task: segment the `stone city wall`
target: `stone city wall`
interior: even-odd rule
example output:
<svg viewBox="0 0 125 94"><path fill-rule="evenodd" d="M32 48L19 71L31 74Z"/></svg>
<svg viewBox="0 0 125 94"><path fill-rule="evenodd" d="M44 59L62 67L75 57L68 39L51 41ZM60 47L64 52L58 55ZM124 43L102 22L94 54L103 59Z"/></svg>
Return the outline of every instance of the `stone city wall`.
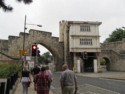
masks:
<svg viewBox="0 0 125 94"><path fill-rule="evenodd" d="M120 53L125 52L125 38L123 39L122 40L122 41L113 42L107 43L101 43L101 50L112 50L118 53Z"/></svg>

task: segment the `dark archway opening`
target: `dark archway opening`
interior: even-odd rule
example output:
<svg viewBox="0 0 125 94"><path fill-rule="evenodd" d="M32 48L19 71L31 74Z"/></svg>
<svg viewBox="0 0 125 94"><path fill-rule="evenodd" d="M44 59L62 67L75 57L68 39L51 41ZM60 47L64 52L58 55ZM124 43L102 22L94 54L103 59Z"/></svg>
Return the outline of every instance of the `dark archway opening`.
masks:
<svg viewBox="0 0 125 94"><path fill-rule="evenodd" d="M83 59L84 63L84 72L94 72L94 59L96 58L96 54L94 53L87 53L87 59Z"/></svg>
<svg viewBox="0 0 125 94"><path fill-rule="evenodd" d="M106 70L106 71L110 71L110 61L107 57L103 57L100 62L101 67L102 66L105 66Z"/></svg>
<svg viewBox="0 0 125 94"><path fill-rule="evenodd" d="M80 53L81 61L82 59L82 63L81 66L82 64L81 71L82 72L94 72L94 59L96 59L96 53L92 52L87 52L87 56L83 56L85 55L82 53Z"/></svg>
<svg viewBox="0 0 125 94"><path fill-rule="evenodd" d="M110 71L110 60L108 58L104 57L103 59L105 60L106 70L109 71Z"/></svg>

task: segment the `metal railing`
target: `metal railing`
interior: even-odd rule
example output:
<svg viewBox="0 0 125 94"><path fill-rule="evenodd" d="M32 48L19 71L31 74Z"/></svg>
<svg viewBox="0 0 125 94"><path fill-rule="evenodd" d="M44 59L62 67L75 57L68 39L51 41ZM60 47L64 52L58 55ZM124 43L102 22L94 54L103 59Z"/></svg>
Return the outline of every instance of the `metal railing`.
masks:
<svg viewBox="0 0 125 94"><path fill-rule="evenodd" d="M11 76L7 78L6 79L5 77L6 81L0 81L0 94L10 94L10 90L12 90L14 85L15 85L16 80L17 82L18 76L18 72L15 73Z"/></svg>

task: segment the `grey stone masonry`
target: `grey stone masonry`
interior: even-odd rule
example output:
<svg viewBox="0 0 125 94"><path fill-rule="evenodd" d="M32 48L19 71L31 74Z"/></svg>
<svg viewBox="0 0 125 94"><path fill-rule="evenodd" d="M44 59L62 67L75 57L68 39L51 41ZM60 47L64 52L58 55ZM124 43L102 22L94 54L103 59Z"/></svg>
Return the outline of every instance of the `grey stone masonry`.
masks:
<svg viewBox="0 0 125 94"><path fill-rule="evenodd" d="M0 40L0 52L4 52L8 55L12 57L18 58L16 57L20 58L20 56L19 51L22 50L23 50L23 43L25 44L24 46L24 50L28 50L27 51L26 55L30 55L29 56L31 55L31 50L32 44L37 43L35 44L40 44L47 48L52 54L54 57L54 63L56 66L56 70L60 70L62 65L64 62L64 50L63 43L61 43L59 42L59 38L57 37L53 37L51 33L52 32L41 31L32 29L28 31L30 32L29 33L25 33L25 42L23 42L24 40L24 33L22 32L19 33L19 36L10 36L9 35L8 40ZM3 58L4 57L0 56L0 60L3 60ZM7 51L6 52L2 50L6 50L7 48ZM8 59L7 57L6 60Z"/></svg>

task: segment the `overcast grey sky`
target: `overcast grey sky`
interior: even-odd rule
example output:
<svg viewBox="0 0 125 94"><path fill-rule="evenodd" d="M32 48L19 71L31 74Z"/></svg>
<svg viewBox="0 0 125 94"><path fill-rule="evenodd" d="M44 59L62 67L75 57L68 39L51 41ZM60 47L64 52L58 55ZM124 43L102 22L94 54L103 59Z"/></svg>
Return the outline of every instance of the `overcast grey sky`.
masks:
<svg viewBox="0 0 125 94"><path fill-rule="evenodd" d="M24 5L23 3L19 3L15 2L17 0L6 0L6 3L12 5L14 8L13 12L6 13L4 12L0 9L0 39L8 39L9 34L10 35L13 35L18 36L19 34L19 32L23 32L24 28L24 21L25 13L27 16L27 23L34 24L40 24L44 27L40 28L36 28L45 31L52 32L53 37L54 36L59 36L59 21L63 20L82 21L97 21L102 22L102 26L101 24L99 28L100 32L100 42L103 42L108 36L113 31L117 28L124 26L125 26L125 0L33 0L33 3L29 5ZM29 28L35 28L37 27L35 26L26 26Z"/></svg>

